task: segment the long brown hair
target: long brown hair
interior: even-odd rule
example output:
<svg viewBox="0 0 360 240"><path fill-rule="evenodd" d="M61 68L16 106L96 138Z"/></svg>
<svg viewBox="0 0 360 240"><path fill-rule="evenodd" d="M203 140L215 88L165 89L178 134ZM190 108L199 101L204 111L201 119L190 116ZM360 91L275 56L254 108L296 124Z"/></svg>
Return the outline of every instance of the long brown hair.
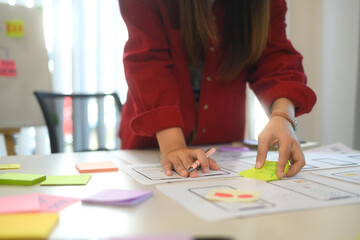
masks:
<svg viewBox="0 0 360 240"><path fill-rule="evenodd" d="M211 9L211 5L209 0L179 0L179 10L178 14L181 34L182 38L190 63L196 66L198 62L204 58L206 48L210 40L214 44L224 49L223 58L224 61L217 73L218 79L225 82L230 81L240 74L244 67L254 65L261 56L266 46L268 36L268 32L270 17L270 0L222 0L217 4L223 4L226 10L223 28L223 32L219 33L215 23Z"/></svg>

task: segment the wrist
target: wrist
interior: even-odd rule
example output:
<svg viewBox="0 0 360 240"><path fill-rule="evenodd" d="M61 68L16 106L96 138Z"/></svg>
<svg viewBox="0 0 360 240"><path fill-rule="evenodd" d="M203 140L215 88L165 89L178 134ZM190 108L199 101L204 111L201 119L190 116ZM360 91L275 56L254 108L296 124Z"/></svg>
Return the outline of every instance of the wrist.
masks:
<svg viewBox="0 0 360 240"><path fill-rule="evenodd" d="M186 142L181 128L179 127L173 127L175 128L170 128L162 130L156 133L156 135L161 153L164 154L174 150L186 147Z"/></svg>
<svg viewBox="0 0 360 240"><path fill-rule="evenodd" d="M297 131L297 120L294 118L289 117L286 113L280 112L273 112L269 117L270 120L271 118L276 116L281 117L287 120L292 126L295 132Z"/></svg>

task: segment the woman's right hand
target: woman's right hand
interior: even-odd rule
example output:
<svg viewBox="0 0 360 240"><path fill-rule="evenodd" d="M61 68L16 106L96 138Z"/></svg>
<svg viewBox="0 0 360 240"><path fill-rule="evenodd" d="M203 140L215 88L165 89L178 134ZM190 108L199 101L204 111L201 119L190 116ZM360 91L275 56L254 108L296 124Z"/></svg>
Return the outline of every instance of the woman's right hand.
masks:
<svg viewBox="0 0 360 240"><path fill-rule="evenodd" d="M201 171L205 173L209 172L209 169L216 170L220 170L220 168L216 162L212 158L207 158L203 149L195 149L184 147L183 148L175 149L165 153L162 153L161 162L164 173L168 176L172 176L172 169L174 169L180 176L185 177L198 177L197 168L190 172L188 170L197 159L200 163Z"/></svg>
<svg viewBox="0 0 360 240"><path fill-rule="evenodd" d="M195 169L189 173L188 170L197 159L200 163L201 170L206 174L210 169L215 170L220 170L220 168L216 162L212 158L207 158L203 149L199 149L188 148L186 145L184 136L182 132L181 128L170 128L157 132L156 135L159 143L161 155L161 163L164 173L168 176L172 176L172 170L175 170L180 176L185 177L198 177L197 169Z"/></svg>

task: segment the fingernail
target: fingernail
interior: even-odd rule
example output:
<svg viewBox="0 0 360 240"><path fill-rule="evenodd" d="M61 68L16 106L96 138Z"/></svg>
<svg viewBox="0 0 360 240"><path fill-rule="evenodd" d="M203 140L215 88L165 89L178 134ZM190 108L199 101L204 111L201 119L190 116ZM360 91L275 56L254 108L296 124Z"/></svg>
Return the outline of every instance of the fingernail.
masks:
<svg viewBox="0 0 360 240"><path fill-rule="evenodd" d="M205 173L209 172L209 167L205 167L204 170Z"/></svg>
<svg viewBox="0 0 360 240"><path fill-rule="evenodd" d="M183 170L182 172L181 170L181 175L183 176L187 176L187 171Z"/></svg>
<svg viewBox="0 0 360 240"><path fill-rule="evenodd" d="M278 177L281 178L283 177L283 172L279 172L279 173Z"/></svg>
<svg viewBox="0 0 360 240"><path fill-rule="evenodd" d="M170 176L172 172L173 171L167 170L166 173L167 176Z"/></svg>
<svg viewBox="0 0 360 240"><path fill-rule="evenodd" d="M260 162L256 162L255 167L256 168L260 168L261 165Z"/></svg>

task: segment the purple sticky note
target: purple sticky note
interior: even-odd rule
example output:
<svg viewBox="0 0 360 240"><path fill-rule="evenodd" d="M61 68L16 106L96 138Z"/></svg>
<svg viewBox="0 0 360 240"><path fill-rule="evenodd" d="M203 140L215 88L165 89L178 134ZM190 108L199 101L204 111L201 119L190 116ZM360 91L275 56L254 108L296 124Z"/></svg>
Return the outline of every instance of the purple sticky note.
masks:
<svg viewBox="0 0 360 240"><path fill-rule="evenodd" d="M221 148L220 146L220 151L233 152L247 152L251 150L247 147L237 146L222 146Z"/></svg>
<svg viewBox="0 0 360 240"><path fill-rule="evenodd" d="M113 189L107 189L105 190L100 192L93 195L82 200L83 203L87 203L104 204L108 205L129 206L133 206L143 201L152 196L152 191L140 190L133 190Z"/></svg>

